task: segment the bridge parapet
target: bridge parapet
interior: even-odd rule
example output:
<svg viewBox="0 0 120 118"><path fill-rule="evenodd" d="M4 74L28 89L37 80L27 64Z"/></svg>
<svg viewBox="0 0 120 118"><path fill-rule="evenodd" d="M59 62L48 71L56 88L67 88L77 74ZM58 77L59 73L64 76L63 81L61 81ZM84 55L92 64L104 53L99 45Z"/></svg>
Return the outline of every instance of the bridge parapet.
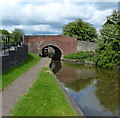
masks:
<svg viewBox="0 0 120 118"><path fill-rule="evenodd" d="M62 56L65 55L76 52L77 50L77 39L73 37L65 36L61 36L57 35L59 36L24 36L24 42L27 46L28 44L28 50L37 54L38 55L42 53L43 46L44 47L49 45L57 47L60 51L61 49Z"/></svg>

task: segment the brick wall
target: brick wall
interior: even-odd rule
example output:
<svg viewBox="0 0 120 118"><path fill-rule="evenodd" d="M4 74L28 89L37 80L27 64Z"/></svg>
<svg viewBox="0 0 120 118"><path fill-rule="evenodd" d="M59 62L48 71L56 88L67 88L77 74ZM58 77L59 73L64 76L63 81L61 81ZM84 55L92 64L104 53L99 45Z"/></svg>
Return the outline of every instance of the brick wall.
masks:
<svg viewBox="0 0 120 118"><path fill-rule="evenodd" d="M24 42L27 46L28 44L28 50L35 53L39 55L40 54L43 47L49 45L53 45L59 48L63 53L63 55L65 55L76 52L77 50L77 39L73 37L65 36L25 36L24 38Z"/></svg>

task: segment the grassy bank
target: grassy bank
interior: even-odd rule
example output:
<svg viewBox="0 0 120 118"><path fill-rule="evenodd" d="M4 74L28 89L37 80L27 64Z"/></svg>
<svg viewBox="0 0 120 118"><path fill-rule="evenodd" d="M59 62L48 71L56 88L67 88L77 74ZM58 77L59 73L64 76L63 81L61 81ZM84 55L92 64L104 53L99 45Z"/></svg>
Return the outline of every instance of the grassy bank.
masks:
<svg viewBox="0 0 120 118"><path fill-rule="evenodd" d="M93 64L99 67L108 68L113 68L118 66L119 69L120 61L119 62L120 55L118 51L109 51L109 48L108 50L99 52L98 51L94 52L90 51L91 52L85 51L87 52L80 52L74 53L64 56L64 58L69 60L70 59L77 60L77 62L81 62L89 64Z"/></svg>
<svg viewBox="0 0 120 118"><path fill-rule="evenodd" d="M17 104L13 109L12 115L15 116L75 116L76 114L74 110L73 110L67 102L65 97L61 89L58 84L57 84L55 79L52 75L47 67L43 67L43 68L40 73L37 79L33 84L31 88L30 87L29 92L20 99Z"/></svg>
<svg viewBox="0 0 120 118"><path fill-rule="evenodd" d="M2 89L3 89L10 84L20 76L31 68L39 62L41 58L38 56L30 52L29 51L29 56L28 60L27 60L21 64L15 67L14 67L6 72L2 74Z"/></svg>
<svg viewBox="0 0 120 118"><path fill-rule="evenodd" d="M86 60L91 60L89 61L93 60L94 54L96 52L91 51L81 52L83 51L74 53L64 56L64 58L69 59L77 59L81 61L82 62L84 62Z"/></svg>

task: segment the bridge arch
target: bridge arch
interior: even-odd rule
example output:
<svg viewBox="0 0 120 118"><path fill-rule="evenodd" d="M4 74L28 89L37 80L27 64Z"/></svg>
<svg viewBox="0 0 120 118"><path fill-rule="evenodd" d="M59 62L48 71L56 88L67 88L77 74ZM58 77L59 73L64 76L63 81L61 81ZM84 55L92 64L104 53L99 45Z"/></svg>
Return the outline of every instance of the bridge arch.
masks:
<svg viewBox="0 0 120 118"><path fill-rule="evenodd" d="M61 60L63 57L63 55L67 55L71 53L75 53L77 50L77 39L73 37L65 36L57 35L53 36L55 35L26 35L28 36L24 36L24 44L27 45L28 45L28 51L32 52L38 55L42 55L42 51L43 47L47 46L48 45L53 45L50 47L55 48L53 49L57 51L55 52L59 52L55 54L57 54L61 52Z"/></svg>
<svg viewBox="0 0 120 118"><path fill-rule="evenodd" d="M48 56L48 54L51 47L54 51L54 53L52 57L54 59L58 59L59 60L63 58L63 50L62 52L61 48L54 44L49 44L45 45L41 48L40 53L40 55L44 57Z"/></svg>

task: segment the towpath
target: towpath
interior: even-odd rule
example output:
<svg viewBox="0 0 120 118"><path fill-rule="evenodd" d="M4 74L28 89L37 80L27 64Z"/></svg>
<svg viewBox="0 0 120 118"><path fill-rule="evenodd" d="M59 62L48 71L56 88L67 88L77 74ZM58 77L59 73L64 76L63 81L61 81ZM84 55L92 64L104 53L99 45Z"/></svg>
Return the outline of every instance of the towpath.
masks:
<svg viewBox="0 0 120 118"><path fill-rule="evenodd" d="M2 116L9 116L9 115L11 111L12 107L16 105L18 99L22 96L28 92L29 88L30 88L37 77L42 67L47 64L50 64L51 60L48 58L43 58L38 64L25 73L17 79L11 84L2 91Z"/></svg>

